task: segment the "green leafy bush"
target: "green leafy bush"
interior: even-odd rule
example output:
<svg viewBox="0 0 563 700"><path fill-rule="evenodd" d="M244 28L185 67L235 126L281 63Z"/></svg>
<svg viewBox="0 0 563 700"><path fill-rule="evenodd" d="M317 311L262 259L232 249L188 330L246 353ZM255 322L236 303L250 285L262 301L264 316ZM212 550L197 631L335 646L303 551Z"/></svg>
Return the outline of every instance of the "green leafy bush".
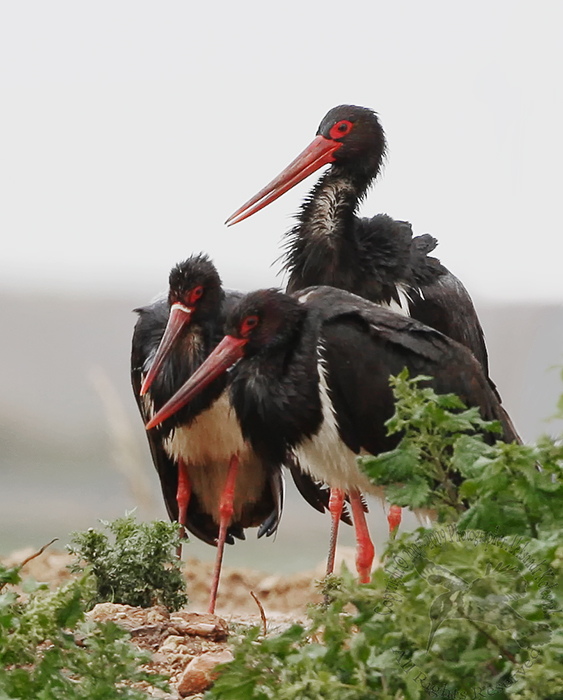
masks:
<svg viewBox="0 0 563 700"><path fill-rule="evenodd" d="M386 498L392 503L413 508L430 508L436 510L439 522L458 522L458 529L471 527L493 532L497 528L503 535L516 534L537 537L540 529L563 528L563 481L560 477L563 463L563 443L546 437L540 438L536 445L507 444L501 441L489 446L483 439L485 432L498 431L498 423L482 421L477 408L467 409L456 395L436 395L431 388L418 386L425 378L409 379L406 370L391 381L397 401L395 414L388 422L389 433L402 433L402 439L395 450L376 456L360 458L359 463L373 482L386 487Z"/></svg>
<svg viewBox="0 0 563 700"><path fill-rule="evenodd" d="M440 524L391 539L370 584L359 586L351 574L344 575L337 586L332 579L329 606L312 610L308 627L296 626L276 637L260 639L258 629L239 641L234 661L226 667L207 697L229 700L361 700L370 698L417 700L424 697L465 698L493 697L502 700L563 700L563 447L560 441L544 437L534 446L487 444L482 436L498 427L481 419L477 411L465 408L456 396L439 396L404 372L393 381L397 405L388 429L402 432L401 442L392 452L359 460L374 482L385 485L388 499L397 505L435 508Z"/></svg>
<svg viewBox="0 0 563 700"><path fill-rule="evenodd" d="M141 700L149 697L144 691L134 688L131 684L140 682L163 689L168 688L162 677L148 673L140 668L150 658L129 643L127 632L112 622L102 623L87 622L84 618L85 600L92 595L91 579L88 574L62 587L54 593L47 593L44 586L34 586L29 599L26 603L13 591L3 591L7 584L20 584L19 567L7 568L0 564L0 700Z"/></svg>
<svg viewBox="0 0 563 700"><path fill-rule="evenodd" d="M185 581L173 552L180 542L177 523L158 521L146 523L137 523L132 513L111 522L100 521L113 536L113 543L105 533L93 529L73 534L68 550L85 562L95 581L95 588L89 601L89 608L100 602L112 602L147 608L159 602L171 610L176 610L186 604ZM74 571L84 571L84 566L78 564L73 567Z"/></svg>

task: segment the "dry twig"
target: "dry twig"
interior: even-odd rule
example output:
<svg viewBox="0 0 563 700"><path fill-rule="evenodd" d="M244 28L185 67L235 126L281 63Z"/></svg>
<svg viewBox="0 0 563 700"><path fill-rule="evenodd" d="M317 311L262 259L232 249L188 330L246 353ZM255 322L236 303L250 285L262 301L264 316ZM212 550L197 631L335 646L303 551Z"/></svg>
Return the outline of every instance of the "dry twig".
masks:
<svg viewBox="0 0 563 700"><path fill-rule="evenodd" d="M259 609L262 621L263 627L263 636L266 636L267 626L267 621L264 609L258 598L254 592L250 590L250 595L252 596L256 603Z"/></svg>

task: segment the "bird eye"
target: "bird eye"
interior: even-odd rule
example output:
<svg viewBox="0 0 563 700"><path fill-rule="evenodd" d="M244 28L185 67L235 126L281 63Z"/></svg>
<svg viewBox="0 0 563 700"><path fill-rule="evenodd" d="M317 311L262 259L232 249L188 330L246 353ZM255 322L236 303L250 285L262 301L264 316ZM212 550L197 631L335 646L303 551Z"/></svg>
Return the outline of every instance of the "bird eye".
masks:
<svg viewBox="0 0 563 700"><path fill-rule="evenodd" d="M241 326L241 336L246 337L251 331L257 325L259 321L258 316L252 315L245 318Z"/></svg>
<svg viewBox="0 0 563 700"><path fill-rule="evenodd" d="M202 287L201 285L196 287L190 292L189 297L190 304L194 305L193 304L203 296L204 290L203 285Z"/></svg>
<svg viewBox="0 0 563 700"><path fill-rule="evenodd" d="M332 139L337 139L341 138L346 135L350 132L353 126L352 122L345 120L341 120L332 126L330 130L329 134Z"/></svg>

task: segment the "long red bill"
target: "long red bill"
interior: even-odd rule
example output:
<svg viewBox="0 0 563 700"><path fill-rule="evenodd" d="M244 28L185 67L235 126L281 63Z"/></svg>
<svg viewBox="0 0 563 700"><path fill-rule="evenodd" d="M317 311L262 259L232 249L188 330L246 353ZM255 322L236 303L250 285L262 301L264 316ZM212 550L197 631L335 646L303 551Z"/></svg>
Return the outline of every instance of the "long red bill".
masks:
<svg viewBox="0 0 563 700"><path fill-rule="evenodd" d="M230 226L247 218L274 201L287 191L324 165L334 161L333 153L343 144L319 135L312 142L302 153L273 180L265 187L229 217L225 223Z"/></svg>
<svg viewBox="0 0 563 700"><path fill-rule="evenodd" d="M147 430L154 428L183 407L207 386L243 356L243 348L247 340L227 335L190 378L169 400L146 425Z"/></svg>
<svg viewBox="0 0 563 700"><path fill-rule="evenodd" d="M183 328L189 323L193 310L179 303L176 303L171 306L168 322L164 333L152 363L141 387L140 394L142 396L147 392L158 373L164 361L174 345L176 339Z"/></svg>

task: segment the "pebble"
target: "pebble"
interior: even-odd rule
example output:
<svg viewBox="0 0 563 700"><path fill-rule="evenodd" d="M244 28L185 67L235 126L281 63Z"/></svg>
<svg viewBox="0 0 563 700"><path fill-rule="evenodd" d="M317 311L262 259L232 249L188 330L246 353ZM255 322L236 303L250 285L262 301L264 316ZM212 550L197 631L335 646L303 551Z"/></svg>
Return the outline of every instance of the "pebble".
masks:
<svg viewBox="0 0 563 700"><path fill-rule="evenodd" d="M179 694L183 697L197 693L202 692L211 686L218 675L215 671L216 666L220 664L229 662L233 660L233 656L230 650L224 650L219 652L208 652L196 657L189 662L180 679L178 690Z"/></svg>

